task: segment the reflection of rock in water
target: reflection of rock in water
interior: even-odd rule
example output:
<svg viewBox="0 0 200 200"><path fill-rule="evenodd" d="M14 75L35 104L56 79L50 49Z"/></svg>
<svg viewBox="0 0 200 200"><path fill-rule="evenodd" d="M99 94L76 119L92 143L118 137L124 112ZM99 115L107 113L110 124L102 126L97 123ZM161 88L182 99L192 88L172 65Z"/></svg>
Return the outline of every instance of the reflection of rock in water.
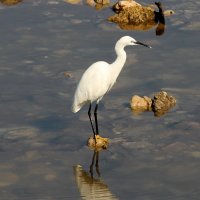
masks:
<svg viewBox="0 0 200 200"><path fill-rule="evenodd" d="M92 200L96 199L101 200L115 200L117 199L111 192L108 187L102 180L93 178L87 172L83 170L82 166L78 165L74 167L74 173L76 181L80 194L81 198L85 200Z"/></svg>
<svg viewBox="0 0 200 200"><path fill-rule="evenodd" d="M23 1L21 0L0 0L1 3L8 6L17 4Z"/></svg>

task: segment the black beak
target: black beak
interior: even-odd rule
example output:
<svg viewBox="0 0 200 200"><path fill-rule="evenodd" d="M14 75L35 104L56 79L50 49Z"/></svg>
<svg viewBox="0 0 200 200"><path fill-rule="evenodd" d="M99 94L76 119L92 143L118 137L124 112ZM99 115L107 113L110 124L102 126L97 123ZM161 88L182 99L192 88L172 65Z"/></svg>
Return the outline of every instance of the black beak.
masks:
<svg viewBox="0 0 200 200"><path fill-rule="evenodd" d="M137 41L134 43L140 45L150 48L152 48L152 47L141 42Z"/></svg>

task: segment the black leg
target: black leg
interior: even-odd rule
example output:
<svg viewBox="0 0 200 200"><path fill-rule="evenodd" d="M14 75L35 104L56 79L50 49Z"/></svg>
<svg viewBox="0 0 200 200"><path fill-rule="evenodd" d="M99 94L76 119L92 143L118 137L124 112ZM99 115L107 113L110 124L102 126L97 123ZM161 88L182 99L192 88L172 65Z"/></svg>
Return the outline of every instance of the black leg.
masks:
<svg viewBox="0 0 200 200"><path fill-rule="evenodd" d="M99 162L99 152L94 150L92 161L91 165L90 166L90 174L92 179L93 177L93 167L95 163L96 172L98 176L99 177L100 177Z"/></svg>
<svg viewBox="0 0 200 200"><path fill-rule="evenodd" d="M96 151L94 150L92 161L92 162L90 166L90 173L92 179L93 177L93 168L96 155Z"/></svg>
<svg viewBox="0 0 200 200"><path fill-rule="evenodd" d="M98 122L97 117L98 103L97 103L95 107L94 113L95 121L96 131L96 135L99 135Z"/></svg>
<svg viewBox="0 0 200 200"><path fill-rule="evenodd" d="M90 102L89 111L88 109L88 114L90 121L92 129L94 136L94 138L96 141L95 134L96 136L94 128L91 117L91 104Z"/></svg>
<svg viewBox="0 0 200 200"><path fill-rule="evenodd" d="M96 154L96 164L95 162L96 171L98 175L99 178L100 176L99 163L99 151L97 151Z"/></svg>

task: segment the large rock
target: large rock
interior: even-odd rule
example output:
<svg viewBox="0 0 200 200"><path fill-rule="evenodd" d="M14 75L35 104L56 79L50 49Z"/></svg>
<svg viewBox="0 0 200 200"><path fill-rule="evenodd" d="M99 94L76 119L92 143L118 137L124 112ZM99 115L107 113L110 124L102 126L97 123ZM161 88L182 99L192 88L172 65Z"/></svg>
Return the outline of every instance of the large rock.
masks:
<svg viewBox="0 0 200 200"><path fill-rule="evenodd" d="M140 112L148 110L151 110L152 101L151 98L147 97L148 96L141 97L137 95L134 95L131 99L130 106L131 104L131 109L134 111L139 113Z"/></svg>
<svg viewBox="0 0 200 200"><path fill-rule="evenodd" d="M151 6L143 6L138 3L134 1L127 1L123 0L118 2L113 6L113 10L114 10L116 14L108 18L109 21L117 23L122 29L144 30L147 30L155 26L158 22L162 24L165 24L165 17L163 16L168 16L174 14L174 11L170 10L166 11L163 11L162 6L160 2L155 2L156 7L157 5L158 11L157 11Z"/></svg>
<svg viewBox="0 0 200 200"><path fill-rule="evenodd" d="M176 105L176 99L172 96L168 95L167 92L163 91L159 91L161 92L156 93L153 99L152 108L153 110L155 115L158 116L163 115L165 113L171 108Z"/></svg>

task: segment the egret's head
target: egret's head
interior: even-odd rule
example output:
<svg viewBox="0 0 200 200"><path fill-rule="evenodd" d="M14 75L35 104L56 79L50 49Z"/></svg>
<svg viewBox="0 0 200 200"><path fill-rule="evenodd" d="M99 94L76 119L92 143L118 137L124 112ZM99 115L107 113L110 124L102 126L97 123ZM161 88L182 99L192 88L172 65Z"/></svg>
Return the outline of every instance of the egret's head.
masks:
<svg viewBox="0 0 200 200"><path fill-rule="evenodd" d="M129 36L122 36L124 37L120 38L118 42L121 43L124 47L130 45L141 45L149 48L153 48L152 47L141 42L137 41L133 38Z"/></svg>

